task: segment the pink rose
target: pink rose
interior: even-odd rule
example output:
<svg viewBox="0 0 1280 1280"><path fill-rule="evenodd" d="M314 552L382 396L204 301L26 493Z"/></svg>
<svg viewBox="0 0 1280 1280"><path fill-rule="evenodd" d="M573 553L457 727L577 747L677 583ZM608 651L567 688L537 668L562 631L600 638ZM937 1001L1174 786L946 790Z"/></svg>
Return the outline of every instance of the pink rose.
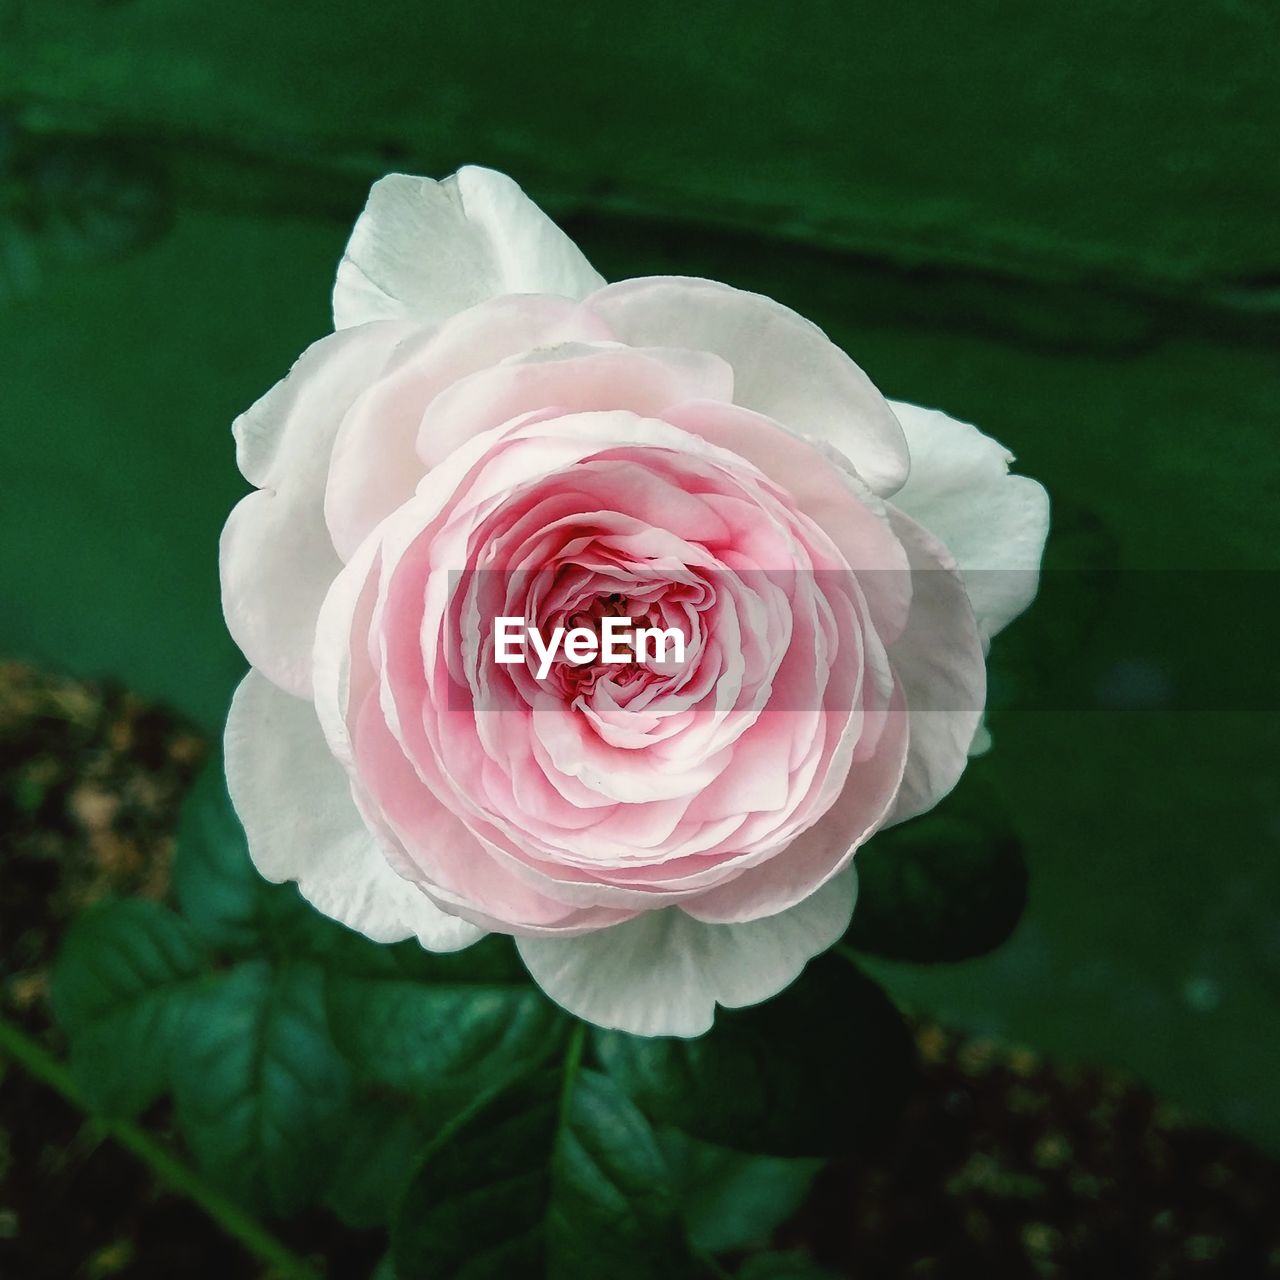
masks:
<svg viewBox="0 0 1280 1280"><path fill-rule="evenodd" d="M512 934L534 979L565 1008L598 1024L645 1034L697 1035L710 1026L716 1005L743 1006L775 994L847 928L855 897L854 853L878 828L928 809L958 781L982 719L986 642L1031 601L1049 514L1041 486L1008 473L1009 453L974 428L928 410L890 403L818 329L774 301L706 280L650 277L608 285L508 177L472 167L441 183L396 174L376 183L337 273L335 325L235 426L239 467L256 489L232 511L221 542L223 599L228 625L253 667L233 700L225 736L228 783L258 869L270 880L294 879L316 908L379 941L415 936L431 950L460 949L490 930ZM498 618L603 635L621 617L681 636L686 655L619 660L496 660Z"/></svg>

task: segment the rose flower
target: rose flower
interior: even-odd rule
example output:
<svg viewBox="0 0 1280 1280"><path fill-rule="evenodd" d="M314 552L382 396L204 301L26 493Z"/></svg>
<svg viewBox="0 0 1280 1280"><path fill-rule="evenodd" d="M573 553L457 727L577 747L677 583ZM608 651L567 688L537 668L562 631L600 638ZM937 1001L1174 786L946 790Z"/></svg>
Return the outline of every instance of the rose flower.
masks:
<svg viewBox="0 0 1280 1280"><path fill-rule="evenodd" d="M927 810L957 783L982 722L987 641L1032 599L1049 513L1041 486L1008 472L1009 452L974 428L937 412L889 402L820 330L774 300L706 280L663 277L607 283L507 176L471 167L442 182L394 174L375 185L337 273L334 331L234 424L239 469L255 488L229 515L220 550L227 625L253 667L234 698L225 734L228 786L262 875L292 881L319 910L379 941L416 937L429 950L458 950L490 931L511 934L533 978L555 1002L595 1023L643 1034L699 1035L717 1006L750 1005L779 991L847 928L856 895L854 852L880 828ZM498 619L520 619L544 638L619 618L681 638L683 662L637 650L634 657L497 661Z"/></svg>

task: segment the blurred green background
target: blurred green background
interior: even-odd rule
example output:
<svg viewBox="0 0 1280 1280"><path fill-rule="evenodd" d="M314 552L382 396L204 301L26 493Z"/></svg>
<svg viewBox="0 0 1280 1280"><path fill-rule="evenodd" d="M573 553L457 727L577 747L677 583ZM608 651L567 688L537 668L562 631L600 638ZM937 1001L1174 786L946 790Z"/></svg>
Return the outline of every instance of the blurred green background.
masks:
<svg viewBox="0 0 1280 1280"><path fill-rule="evenodd" d="M243 664L221 626L215 540L241 489L227 426L325 328L333 269L369 182L392 168L440 176L469 161L506 169L563 222L607 279L665 271L710 276L770 294L819 322L891 396L942 407L1001 438L1056 499L1055 559L1040 604L995 651L994 748L964 785L993 795L1024 842L1032 876L1030 910L1012 941L989 958L949 967L875 966L899 1000L950 1021L1082 1060L1129 1067L1200 1114L1280 1151L1280 700L1261 634L1278 565L1280 346L1280 10L1268 0L1022 6L1004 3L525 5L484 1L261 4L240 0L0 0L0 585L0 652L76 673L112 675L216 728ZM1231 675L1220 696L1179 697L1188 670ZM1186 571L1197 572L1215 608L1187 609Z"/></svg>

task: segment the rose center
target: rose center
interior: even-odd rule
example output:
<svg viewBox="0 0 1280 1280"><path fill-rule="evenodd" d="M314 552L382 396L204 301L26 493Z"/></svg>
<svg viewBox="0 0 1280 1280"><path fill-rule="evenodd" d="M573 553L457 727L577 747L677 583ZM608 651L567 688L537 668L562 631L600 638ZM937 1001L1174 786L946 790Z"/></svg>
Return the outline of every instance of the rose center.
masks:
<svg viewBox="0 0 1280 1280"><path fill-rule="evenodd" d="M600 657L579 664L566 659L561 662L559 672L568 698L590 693L601 676L606 675L619 685L627 685L640 678L645 668L636 658L634 652L631 660L621 665L615 663L605 664ZM601 642L597 651L598 655L604 652L602 623L605 618L630 618L633 629L650 625L652 620L647 607L638 617L632 614L626 597L618 592L598 596L585 608L580 608L566 618L567 629L581 628L593 631Z"/></svg>

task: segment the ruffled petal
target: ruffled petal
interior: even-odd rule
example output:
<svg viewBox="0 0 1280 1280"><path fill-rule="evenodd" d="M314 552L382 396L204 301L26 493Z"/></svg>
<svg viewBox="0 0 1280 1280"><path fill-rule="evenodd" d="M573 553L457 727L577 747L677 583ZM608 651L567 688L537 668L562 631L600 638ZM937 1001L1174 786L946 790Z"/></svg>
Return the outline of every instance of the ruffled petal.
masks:
<svg viewBox="0 0 1280 1280"><path fill-rule="evenodd" d="M303 896L321 912L378 942L392 942L415 936L429 951L454 951L482 938L484 931L440 909L425 894L391 869L356 809L345 774L328 749L312 704L284 693L253 670L237 689L229 712L225 736L225 761L229 795L246 832L250 854L259 872L271 882L296 881Z"/></svg>
<svg viewBox="0 0 1280 1280"><path fill-rule="evenodd" d="M375 525L410 498L427 467L439 461L445 450L417 452L416 447L425 409L443 390L479 371L497 369L505 359L530 349L567 342L607 339L610 335L602 322L573 300L545 295L524 294L496 297L452 317L438 327L425 326L400 346L380 377L346 412L335 440L325 499L325 516L336 550L345 561Z"/></svg>
<svg viewBox="0 0 1280 1280"><path fill-rule="evenodd" d="M802 902L780 914L741 924L705 924L674 908L648 912L626 923L571 939L517 938L517 946L533 978L549 997L573 1014L602 1027L640 1035L696 1037L711 1029L716 1005L733 1008L755 1004L778 993L796 979L810 959L832 945L842 935L851 919L857 884L852 866Z"/></svg>
<svg viewBox="0 0 1280 1280"><path fill-rule="evenodd" d="M908 711L909 741L905 770L890 821L894 824L931 808L956 785L967 764L969 749L980 726L986 698L986 657L962 578L945 546L909 518L891 506L890 519L909 555L914 590L906 631L889 649L889 659L903 690Z"/></svg>
<svg viewBox="0 0 1280 1280"><path fill-rule="evenodd" d="M1049 525L1049 501L1043 486L1029 478L1008 473L1014 455L975 427L937 411L895 402L893 407L907 437L911 453L911 472L906 484L894 498L894 504L945 543L959 565L985 644L1028 606L1036 594L1040 566Z"/></svg>
<svg viewBox="0 0 1280 1280"><path fill-rule="evenodd" d="M586 305L603 317L620 340L636 346L676 346L712 352L727 360L735 372L735 402L837 448L878 495L887 496L904 484L910 464L905 436L888 404L861 369L810 322L771 299L707 280L675 277L652 277L625 281L608 286L586 299Z"/></svg>
<svg viewBox="0 0 1280 1280"><path fill-rule="evenodd" d="M381 319L409 317L421 323L436 323L489 298L505 294L545 293L578 299L604 283L570 239L507 176L488 169L468 166L441 182L403 174L388 175L374 184L339 267L332 301L336 330Z"/></svg>
<svg viewBox="0 0 1280 1280"><path fill-rule="evenodd" d="M894 707L888 715L875 751L869 759L853 762L837 800L822 817L769 860L752 867L726 883L690 899L684 908L699 920L724 924L743 923L793 909L815 890L845 873L859 848L892 816L908 753L908 718L901 709L900 694L896 693Z"/></svg>
<svg viewBox="0 0 1280 1280"><path fill-rule="evenodd" d="M423 416L418 452L424 459L437 460L471 437L523 415L544 412L552 406L562 414L623 409L648 417L663 417L666 409L690 399L731 399L733 392L733 372L725 362L712 354L676 349L653 349L571 342L564 342L515 355L456 382L431 401Z"/></svg>
<svg viewBox="0 0 1280 1280"><path fill-rule="evenodd" d="M349 406L378 376L398 343L413 330L399 323L368 326L325 338L307 350L286 377L236 420L233 427L240 470L259 489L237 504L223 530L220 546L222 605L229 631L252 665L281 688L300 697L311 697L311 657L316 619L325 593L342 566L325 525L323 505L331 453L340 422Z"/></svg>

